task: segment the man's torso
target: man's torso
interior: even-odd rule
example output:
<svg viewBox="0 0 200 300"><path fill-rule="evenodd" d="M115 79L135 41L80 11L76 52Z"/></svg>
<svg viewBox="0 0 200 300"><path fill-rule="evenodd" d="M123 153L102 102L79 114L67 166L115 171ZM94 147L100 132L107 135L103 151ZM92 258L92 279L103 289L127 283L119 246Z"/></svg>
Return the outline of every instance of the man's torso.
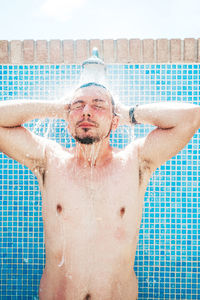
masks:
<svg viewBox="0 0 200 300"><path fill-rule="evenodd" d="M46 256L46 264L40 287L40 299L68 299L72 300L95 299L101 300L112 299L136 299L137 291L137 283L133 268L142 212L143 199L150 173L148 169L144 170L138 159L138 146L133 143L124 150L113 154L113 159L102 168L78 166L73 155L67 152L60 146L49 146L47 152L47 164L43 182L39 178L42 194L42 209L44 225Z"/></svg>

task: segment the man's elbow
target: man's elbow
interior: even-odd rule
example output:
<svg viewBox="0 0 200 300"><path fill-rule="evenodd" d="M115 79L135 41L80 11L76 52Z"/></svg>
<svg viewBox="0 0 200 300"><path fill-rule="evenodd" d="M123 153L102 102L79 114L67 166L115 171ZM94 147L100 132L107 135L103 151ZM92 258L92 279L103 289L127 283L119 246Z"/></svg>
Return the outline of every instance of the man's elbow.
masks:
<svg viewBox="0 0 200 300"><path fill-rule="evenodd" d="M195 131L199 129L200 127L200 106L195 106L195 107L191 109L188 113L189 113L189 120L190 124Z"/></svg>

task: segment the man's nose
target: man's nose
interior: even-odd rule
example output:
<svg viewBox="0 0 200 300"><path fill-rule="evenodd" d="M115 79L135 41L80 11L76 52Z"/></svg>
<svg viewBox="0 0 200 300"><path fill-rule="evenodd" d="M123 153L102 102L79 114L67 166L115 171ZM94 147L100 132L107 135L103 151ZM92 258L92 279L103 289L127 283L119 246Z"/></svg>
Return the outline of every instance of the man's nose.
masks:
<svg viewBox="0 0 200 300"><path fill-rule="evenodd" d="M91 116L91 109L90 105L86 104L83 109L83 114L84 116L87 115Z"/></svg>

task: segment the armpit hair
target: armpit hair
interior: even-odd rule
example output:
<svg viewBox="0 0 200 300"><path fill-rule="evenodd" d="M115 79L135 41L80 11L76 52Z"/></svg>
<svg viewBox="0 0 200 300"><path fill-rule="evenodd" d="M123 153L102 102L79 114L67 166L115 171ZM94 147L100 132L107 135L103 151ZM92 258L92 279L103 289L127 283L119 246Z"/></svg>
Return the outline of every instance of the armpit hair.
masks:
<svg viewBox="0 0 200 300"><path fill-rule="evenodd" d="M147 174L151 173L151 169L150 164L151 166L151 161L149 160L143 160L145 161L141 161L139 165L139 184L141 185L143 181L144 177L144 174L147 173L149 173Z"/></svg>

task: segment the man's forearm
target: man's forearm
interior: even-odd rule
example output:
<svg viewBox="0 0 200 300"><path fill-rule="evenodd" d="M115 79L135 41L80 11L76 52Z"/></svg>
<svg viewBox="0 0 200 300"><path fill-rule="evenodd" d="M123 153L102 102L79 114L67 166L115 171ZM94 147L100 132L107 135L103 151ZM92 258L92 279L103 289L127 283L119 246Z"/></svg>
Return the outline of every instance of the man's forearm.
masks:
<svg viewBox="0 0 200 300"><path fill-rule="evenodd" d="M19 100L13 101L4 101L0 102L0 127L12 127L19 126L25 123L34 119L51 118L65 118L66 104L56 101L33 101Z"/></svg>
<svg viewBox="0 0 200 300"><path fill-rule="evenodd" d="M134 117L137 123L144 124L148 124L156 126L165 129L174 127L181 123L186 123L196 124L199 129L200 125L200 107L194 104L169 102L165 102L163 103L156 103L141 105L135 107L134 112ZM131 123L131 118L129 112L130 107L123 107L119 112L120 119L126 124Z"/></svg>

